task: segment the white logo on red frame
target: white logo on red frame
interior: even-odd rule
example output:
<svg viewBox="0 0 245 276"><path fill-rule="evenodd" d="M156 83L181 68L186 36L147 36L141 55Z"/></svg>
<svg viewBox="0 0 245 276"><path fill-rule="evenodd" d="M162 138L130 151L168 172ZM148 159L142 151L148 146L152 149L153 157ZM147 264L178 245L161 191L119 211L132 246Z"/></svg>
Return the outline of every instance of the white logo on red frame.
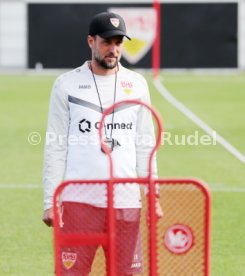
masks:
<svg viewBox="0 0 245 276"><path fill-rule="evenodd" d="M192 230L187 226L186 225L176 224L167 229L167 230L164 235L164 244L167 249L171 252L177 254L182 254L186 253L192 248L194 239Z"/></svg>

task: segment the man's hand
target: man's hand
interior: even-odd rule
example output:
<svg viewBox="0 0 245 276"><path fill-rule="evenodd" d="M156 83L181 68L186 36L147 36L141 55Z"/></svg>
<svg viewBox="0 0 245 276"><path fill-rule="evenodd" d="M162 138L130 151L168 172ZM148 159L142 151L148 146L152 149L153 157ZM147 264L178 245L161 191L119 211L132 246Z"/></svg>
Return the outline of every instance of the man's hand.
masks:
<svg viewBox="0 0 245 276"><path fill-rule="evenodd" d="M155 204L156 210L156 215L158 219L159 219L164 216L164 213L160 204L158 200L157 199Z"/></svg>
<svg viewBox="0 0 245 276"><path fill-rule="evenodd" d="M158 200L159 199L156 199L155 204L155 208L156 218L159 219L164 216L164 213L160 204ZM146 211L146 216L147 222L149 225L149 204L148 207Z"/></svg>
<svg viewBox="0 0 245 276"><path fill-rule="evenodd" d="M42 219L45 224L50 227L51 226L53 226L53 216L54 218L53 208L52 208L45 210L43 214L43 218Z"/></svg>

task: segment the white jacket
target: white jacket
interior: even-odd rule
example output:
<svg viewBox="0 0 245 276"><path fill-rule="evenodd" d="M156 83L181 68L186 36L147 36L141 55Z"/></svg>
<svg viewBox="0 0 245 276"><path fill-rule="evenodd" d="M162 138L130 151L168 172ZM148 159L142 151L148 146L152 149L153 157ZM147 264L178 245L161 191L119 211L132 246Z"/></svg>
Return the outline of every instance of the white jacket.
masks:
<svg viewBox="0 0 245 276"><path fill-rule="evenodd" d="M87 61L82 66L64 74L57 78L52 89L45 146L43 179L44 187L44 210L52 207L54 190L63 180L76 179L109 179L109 166L108 157L101 150L99 139L98 127L102 114L98 96L92 74ZM148 173L148 163L149 155L155 143L154 128L150 111L139 105L125 105L115 110L113 123L111 114L106 117L105 124L106 134L110 137L112 129L112 137L118 141L120 145L116 146L112 153L114 177L145 177ZM135 99L150 104L150 98L147 84L144 78L140 75L119 65L119 69L117 73L116 96L116 102L129 99ZM88 203L100 207L106 207L106 186L97 184L93 185L69 186L62 195L63 200ZM115 208L141 208L141 201L139 184L117 184L115 188ZM96 81L102 104L104 110L113 104L114 94L115 74L107 76L95 75ZM153 170L155 178L157 174L156 159L154 159Z"/></svg>

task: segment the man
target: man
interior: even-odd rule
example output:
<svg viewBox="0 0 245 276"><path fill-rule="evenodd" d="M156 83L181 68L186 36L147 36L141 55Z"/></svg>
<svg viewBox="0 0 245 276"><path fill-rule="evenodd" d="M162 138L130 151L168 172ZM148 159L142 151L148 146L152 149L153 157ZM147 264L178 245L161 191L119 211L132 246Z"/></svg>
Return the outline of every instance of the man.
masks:
<svg viewBox="0 0 245 276"><path fill-rule="evenodd" d="M44 168L44 210L43 220L48 226L52 226L53 214L52 202L55 189L63 179L108 179L109 175L108 158L101 149L99 141L98 129L103 111L116 102L128 99L135 99L150 104L150 100L147 83L143 77L137 73L124 68L119 62L121 57L124 37L131 39L127 36L125 24L121 16L113 13L104 12L96 15L91 22L87 39L92 55L91 61L85 62L82 66L59 77L54 84L51 96L45 149ZM113 171L115 177L145 177L148 173L148 163L149 155L153 147L154 135L154 129L150 112L138 104L120 107L107 117L103 129L106 144L110 147L113 161ZM114 206L116 210L116 248L117 262L116 267L118 276L141 274L143 270L139 223L140 219L141 198L139 184L117 184L114 193ZM62 226L65 232L79 231L90 232L100 232L106 231L106 189L104 185L81 185L77 187L68 187L65 194L62 194ZM97 246L76 249L65 248L61 257L63 262L62 275L89 275ZM72 266L66 264L66 256L70 251L75 257ZM160 205L156 201L156 211L158 218L163 215ZM154 175L157 176L156 160L154 160Z"/></svg>

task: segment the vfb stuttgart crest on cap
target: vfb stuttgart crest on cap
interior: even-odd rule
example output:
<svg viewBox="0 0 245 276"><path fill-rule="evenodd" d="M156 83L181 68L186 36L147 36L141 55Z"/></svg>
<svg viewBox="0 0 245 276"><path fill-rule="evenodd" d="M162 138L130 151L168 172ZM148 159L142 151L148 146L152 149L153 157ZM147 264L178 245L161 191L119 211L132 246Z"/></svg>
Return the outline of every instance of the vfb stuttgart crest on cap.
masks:
<svg viewBox="0 0 245 276"><path fill-rule="evenodd" d="M76 262L77 258L77 254L76 253L66 252L62 252L62 262L65 268L68 270L73 267Z"/></svg>
<svg viewBox="0 0 245 276"><path fill-rule="evenodd" d="M110 18L110 21L113 26L117 28L119 26L120 22L118 18Z"/></svg>

